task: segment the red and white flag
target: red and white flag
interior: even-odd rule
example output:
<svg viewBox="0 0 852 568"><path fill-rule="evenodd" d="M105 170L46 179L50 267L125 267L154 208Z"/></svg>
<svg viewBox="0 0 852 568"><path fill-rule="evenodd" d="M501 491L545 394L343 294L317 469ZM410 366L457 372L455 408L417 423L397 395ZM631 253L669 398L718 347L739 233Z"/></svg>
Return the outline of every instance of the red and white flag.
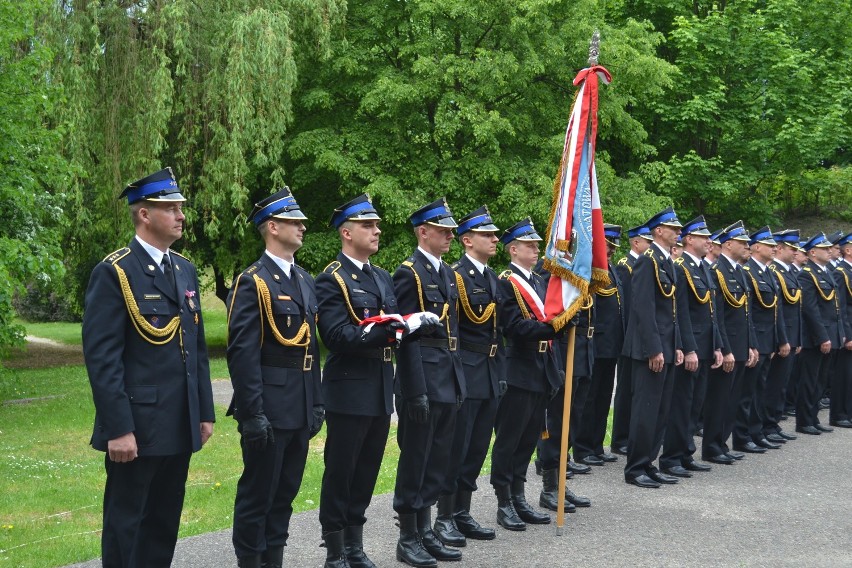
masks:
<svg viewBox="0 0 852 568"><path fill-rule="evenodd" d="M557 331L565 326L582 305L584 298L609 282L604 231L595 168L595 146L597 131L598 89L600 80L607 84L612 80L610 74L604 67L595 65L581 71L574 80L574 84L579 86L569 120L559 170L555 180L544 266L554 276L550 278L544 306L545 318Z"/></svg>

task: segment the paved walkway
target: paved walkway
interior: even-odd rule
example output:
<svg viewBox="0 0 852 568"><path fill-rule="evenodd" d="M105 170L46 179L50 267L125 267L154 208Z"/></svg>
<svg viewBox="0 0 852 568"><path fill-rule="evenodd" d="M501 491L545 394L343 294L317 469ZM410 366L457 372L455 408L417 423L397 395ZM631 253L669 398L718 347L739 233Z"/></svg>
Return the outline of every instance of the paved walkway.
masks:
<svg viewBox="0 0 852 568"><path fill-rule="evenodd" d="M591 475L578 476L568 484L576 493L592 497L593 506L568 516L563 536L556 536L555 526L530 526L526 532L514 533L498 528L497 540L486 542L469 541L461 562L441 565L463 568L517 566L525 568L575 566L685 567L726 566L749 567L852 567L852 431L837 429L834 433L815 437L802 435L779 450L748 457L733 466L714 466L713 471L655 490L636 488L623 483L623 461L595 468ZM214 568L235 566L229 530L184 539L179 542L173 566L177 568ZM365 531L366 552L379 567L403 566L394 559L397 534L389 494L374 497ZM285 566L321 568L324 558L316 510L293 516L290 541L285 553ZM473 515L482 522L494 527L496 500L485 477L474 495ZM527 496L536 503L541 481L531 470ZM75 568L100 567L99 560L76 565ZM827 411L820 418L827 424ZM789 419L783 425L792 429Z"/></svg>

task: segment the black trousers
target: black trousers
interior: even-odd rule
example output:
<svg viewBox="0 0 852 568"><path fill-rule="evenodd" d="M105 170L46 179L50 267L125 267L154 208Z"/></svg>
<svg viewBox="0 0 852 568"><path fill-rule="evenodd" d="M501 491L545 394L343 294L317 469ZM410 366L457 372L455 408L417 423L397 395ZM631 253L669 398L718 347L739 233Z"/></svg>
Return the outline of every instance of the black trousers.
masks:
<svg viewBox="0 0 852 568"><path fill-rule="evenodd" d="M539 436L544 425L547 396L543 393L528 391L509 385L506 393L500 401L495 422L495 440L492 450L490 483L495 487L510 486L513 480L526 481L526 473Z"/></svg>
<svg viewBox="0 0 852 568"><path fill-rule="evenodd" d="M753 438L761 433L762 423L760 416L756 414L757 400L762 400L765 382L770 362L770 354L760 354L758 361L755 366L744 370L741 390L739 399L736 403L734 426L732 433L732 443L735 448L745 445L749 442L754 442Z"/></svg>
<svg viewBox="0 0 852 568"><path fill-rule="evenodd" d="M802 371L802 362L801 352L794 356L793 366L785 386L785 410L790 409L795 409L797 405L798 389Z"/></svg>
<svg viewBox="0 0 852 568"><path fill-rule="evenodd" d="M819 348L806 348L800 353L801 363L801 376L798 389L796 408L796 429L818 424L819 401L826 388L833 361L838 351L833 350L828 354L822 354Z"/></svg>
<svg viewBox="0 0 852 568"><path fill-rule="evenodd" d="M674 379L674 364L665 364L661 372L655 373L650 370L647 360L632 360L632 378L633 386L630 427L630 433L627 448L627 460L624 470L625 478L629 480L645 474L652 469L662 446L671 403Z"/></svg>
<svg viewBox="0 0 852 568"><path fill-rule="evenodd" d="M463 402L458 412L450 456L450 463L444 485L441 491L441 495L451 495L460 490L473 491L477 489L476 481L479 476L490 445L499 402L497 398L485 399L468 399Z"/></svg>
<svg viewBox="0 0 852 568"><path fill-rule="evenodd" d="M563 386L555 396L547 402L546 409L545 424L547 432L546 440L541 437L537 440L537 451L542 469L554 469L559 467L559 458L561 446L561 436L563 421L565 390ZM584 414L590 388L591 378L587 376L574 376L572 381L571 404L571 412L569 420L569 449L573 448L576 454L576 440L580 425L588 418Z"/></svg>
<svg viewBox="0 0 852 568"><path fill-rule="evenodd" d="M589 393L584 408L581 421L578 425L573 447L575 460L579 460L590 455L600 455L604 453L603 443L605 439L608 420L614 385L617 359L613 358L597 358L594 364Z"/></svg>
<svg viewBox="0 0 852 568"><path fill-rule="evenodd" d="M787 357L782 357L777 354L771 360L765 386L762 432L764 436L783 431L779 423L785 409L785 390L794 366L796 358L794 348Z"/></svg>
<svg viewBox="0 0 852 568"><path fill-rule="evenodd" d="M722 367L710 370L708 380L704 409L704 434L702 440L702 459L706 460L729 451L727 441L733 427L733 418L741 390L742 374L745 368L745 362L736 362L733 369L730 373L723 372Z"/></svg>
<svg viewBox="0 0 852 568"><path fill-rule="evenodd" d="M852 351L842 348L838 350L834 363L834 369L832 374L831 393L830 422L835 422L841 420L847 420L852 418Z"/></svg>
<svg viewBox="0 0 852 568"><path fill-rule="evenodd" d="M102 563L105 568L168 568L171 564L177 538L191 453L187 452L175 455L138 457L131 462L121 463L113 462L105 455L106 481L103 504Z"/></svg>
<svg viewBox="0 0 852 568"><path fill-rule="evenodd" d="M360 526L366 522L365 512L371 500L389 434L390 416L364 416L327 412L326 417L327 436L324 451L324 469L320 499L319 518L323 534L339 531L349 526Z"/></svg>
<svg viewBox="0 0 852 568"><path fill-rule="evenodd" d="M695 372L689 372L681 365L676 367L674 373L674 382L669 416L664 438L663 450L660 460L660 466L664 469L680 466L692 461L692 455L695 451L693 435L697 418L694 414L694 397L697 383L702 382L706 386L707 375L712 361L700 360L698 368Z"/></svg>
<svg viewBox="0 0 852 568"><path fill-rule="evenodd" d="M400 397L396 397L397 412L399 417L397 439L400 450L393 503L394 510L399 513L408 514L430 507L435 504L446 479L453 441L457 411L455 403L442 403L430 401L429 419L424 423L419 424L411 420L408 415L406 401Z"/></svg>
<svg viewBox="0 0 852 568"><path fill-rule="evenodd" d="M713 361L699 361L699 368L693 379L693 393L690 417L688 448L687 454L683 461L687 463L694 461L694 455L697 450L694 438L694 433L703 428L704 407L708 385L708 380L709 374Z"/></svg>
<svg viewBox="0 0 852 568"><path fill-rule="evenodd" d="M289 534L289 523L292 513L292 502L298 492L303 476L308 449L309 431L307 427L295 430L273 430L275 440L267 445L266 450L251 450L241 441L242 455L244 467L237 486L234 510L234 520L232 540L237 557L261 554L269 547L286 545Z"/></svg>
<svg viewBox="0 0 852 568"><path fill-rule="evenodd" d="M630 425L631 402L632 392L632 364L630 358L622 356L618 358L617 369L617 384L615 388L615 395L613 403L613 422L611 440L611 447L626 447L628 442Z"/></svg>

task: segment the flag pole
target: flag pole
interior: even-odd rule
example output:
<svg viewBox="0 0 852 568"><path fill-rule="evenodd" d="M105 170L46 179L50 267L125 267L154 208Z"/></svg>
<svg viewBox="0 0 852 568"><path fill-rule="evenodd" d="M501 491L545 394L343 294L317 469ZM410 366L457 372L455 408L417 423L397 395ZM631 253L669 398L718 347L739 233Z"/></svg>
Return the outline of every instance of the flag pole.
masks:
<svg viewBox="0 0 852 568"><path fill-rule="evenodd" d="M564 507L566 491L567 455L573 381L574 353L575 349L576 327L571 325L568 331L565 370L565 381L563 405L562 426L560 442L560 453L558 489L557 500L557 518L556 522L557 536L561 536L565 517Z"/></svg>
<svg viewBox="0 0 852 568"><path fill-rule="evenodd" d="M560 443L559 477L558 482L556 532L557 536L561 536L563 532L565 513L566 478L568 458L568 448L573 380L574 357L576 337L576 327L572 325L568 331L568 339L566 352L565 373L565 381L563 405L562 425ZM589 67L597 66L598 62L600 43L600 32L595 29L590 42L588 63Z"/></svg>

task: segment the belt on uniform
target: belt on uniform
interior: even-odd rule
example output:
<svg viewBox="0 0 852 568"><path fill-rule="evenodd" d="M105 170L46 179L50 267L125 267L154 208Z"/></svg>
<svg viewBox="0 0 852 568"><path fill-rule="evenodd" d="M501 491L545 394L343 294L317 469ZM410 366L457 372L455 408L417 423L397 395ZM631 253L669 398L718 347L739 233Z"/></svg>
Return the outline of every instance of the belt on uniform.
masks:
<svg viewBox="0 0 852 568"><path fill-rule="evenodd" d="M459 343L459 347L464 350L477 353L486 354L490 357L495 357L497 352L498 344L481 344L460 340Z"/></svg>
<svg viewBox="0 0 852 568"><path fill-rule="evenodd" d="M388 362L392 361L392 355L393 351L392 347L386 347L382 349L367 350L352 352L351 355L364 358L373 359L380 359L384 362Z"/></svg>
<svg viewBox="0 0 852 568"><path fill-rule="evenodd" d="M507 355L517 358L522 358L533 359L538 354L547 352L548 345L548 341L544 340L543 341L533 342L517 342L507 346Z"/></svg>
<svg viewBox="0 0 852 568"><path fill-rule="evenodd" d="M300 369L304 371L309 371L312 369L313 355L306 355L303 357L290 357L270 355L265 355L261 357L261 365L263 366Z"/></svg>
<svg viewBox="0 0 852 568"><path fill-rule="evenodd" d="M582 327L577 327L576 329L576 333L580 334L585 333L587 338L592 339L594 335L594 330L595 330L594 326L589 326L588 328Z"/></svg>
<svg viewBox="0 0 852 568"><path fill-rule="evenodd" d="M518 350L528 351L542 353L546 352L549 345L549 340L540 340L542 341L524 342L514 342L510 345Z"/></svg>
<svg viewBox="0 0 852 568"><path fill-rule="evenodd" d="M456 351L458 342L457 337L452 337L439 339L435 338L424 338L420 339L420 345L426 347L432 347L446 349L450 351Z"/></svg>

